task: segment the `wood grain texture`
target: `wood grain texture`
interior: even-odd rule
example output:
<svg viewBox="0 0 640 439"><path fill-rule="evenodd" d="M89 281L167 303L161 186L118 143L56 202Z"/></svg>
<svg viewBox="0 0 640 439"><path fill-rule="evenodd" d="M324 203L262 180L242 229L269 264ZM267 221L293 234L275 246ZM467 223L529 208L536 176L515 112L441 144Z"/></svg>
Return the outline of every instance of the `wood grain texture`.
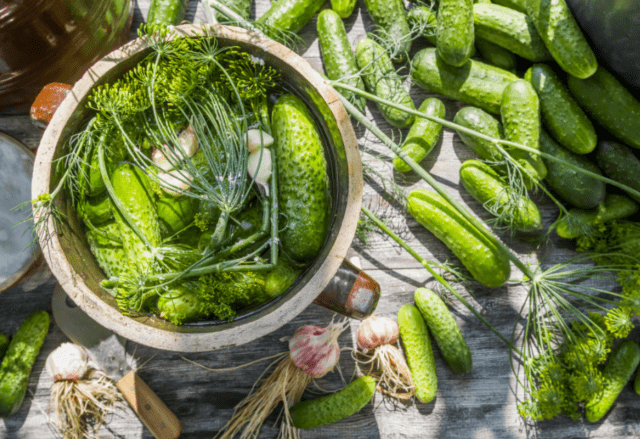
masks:
<svg viewBox="0 0 640 439"><path fill-rule="evenodd" d="M517 402L524 397L511 370L507 347L460 304L452 302L452 310L471 350L474 364L471 373L460 377L450 373L436 348L435 356L439 385L437 398L429 404L395 404L376 395L373 402L357 414L338 423L301 433L302 439L339 438L368 439L430 438L461 439L589 438L593 439L630 438L640 436L640 399L629 385L622 392L612 411L596 424L563 418L537 423L524 422L517 413ZM182 359L182 354L153 349L129 343L126 350L140 364L139 375L179 418L183 426L182 438L212 438L232 416L234 406L244 398L270 361L265 361L245 368L217 372L205 370ZM390 239L374 233L368 247L355 239L348 255L360 257L364 269L380 283L383 293L376 313L393 319L401 306L412 301L413 291L420 286L435 286L430 276L417 262ZM47 439L59 437L47 426L46 419L51 379L43 369L46 356L67 338L53 324L30 378L28 395L21 409L10 418L0 421L0 439ZM250 344L209 353L189 354L184 357L213 369L234 367L287 350L287 343L281 338L289 336L302 324L327 325L333 313L312 305L280 329ZM396 231L426 259L455 262L451 252L404 212L397 202L384 191L380 181L375 179L365 186L364 203L379 214L384 215ZM442 140L422 164L479 218L488 219L488 215L460 188L458 170L461 162L474 156L452 131L444 129ZM54 282L44 273L25 290L21 285L0 294L0 332L13 334L23 319L35 309L49 309ZM520 287L511 285L491 290L471 284L475 297L469 300L507 338L513 329L526 292ZM405 181L391 168L392 155L360 127L355 126L365 165L396 181L406 191L427 185L410 174ZM572 255L572 244L555 239L546 247L501 235L516 253L529 262L543 261L544 265L560 262ZM101 431L100 438L149 439L153 437L132 411L116 411ZM41 133L30 124L28 116L0 117L0 128L31 146L38 143ZM345 22L350 41L354 46L373 25L360 1L354 12ZM299 51L317 70L322 68L315 31L315 17L301 32L305 42ZM336 390L344 386L339 373L332 373L317 381L323 389ZM351 321L349 329L338 339L343 348L354 348L358 321ZM367 113L387 134L401 135L398 131L390 130L372 103L367 106ZM350 381L354 368L349 352L345 350L339 363L344 379ZM200 4L190 1L186 18L196 23L205 19ZM137 0L133 27L145 19L150 0ZM276 438L275 416L271 415L260 433L260 439ZM546 227L557 215L557 209L540 197ZM268 8L269 0L256 0L252 10L253 16L259 16ZM429 95L413 86L410 93L417 107ZM460 104L444 98L448 119L452 119ZM314 397L312 385L304 397ZM514 269L513 278L520 276Z"/></svg>

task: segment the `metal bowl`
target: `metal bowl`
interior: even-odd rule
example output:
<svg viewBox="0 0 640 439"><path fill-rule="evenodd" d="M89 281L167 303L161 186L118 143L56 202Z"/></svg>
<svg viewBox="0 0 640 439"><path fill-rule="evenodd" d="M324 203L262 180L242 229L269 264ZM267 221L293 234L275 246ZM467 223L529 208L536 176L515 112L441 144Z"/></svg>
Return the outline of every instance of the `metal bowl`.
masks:
<svg viewBox="0 0 640 439"><path fill-rule="evenodd" d="M195 352L242 344L273 331L292 319L309 305L329 283L343 261L355 233L360 209L362 189L362 171L356 136L348 116L332 87L301 57L287 48L271 40L240 28L215 25L210 27L221 46L235 45L264 60L278 70L290 88L306 101L323 134L330 177L333 222L325 246L317 258L288 292L257 309L239 316L232 322L219 322L190 326L177 326L154 316L125 317L118 308L115 299L99 286L104 275L90 251L79 221L68 199L58 199L58 206L68 219L57 232L51 219L46 228L51 237L47 242L45 230L38 231L44 255L53 273L69 296L97 322L119 334L136 342L161 349ZM92 87L115 80L142 60L151 51L140 38L108 55L90 69L75 85L55 113L44 134L36 158L32 188L32 197L52 191L60 177L52 163L64 154L65 145L70 136L76 132L88 111L85 104ZM176 27L178 38L197 37L202 34L202 26L184 25Z"/></svg>

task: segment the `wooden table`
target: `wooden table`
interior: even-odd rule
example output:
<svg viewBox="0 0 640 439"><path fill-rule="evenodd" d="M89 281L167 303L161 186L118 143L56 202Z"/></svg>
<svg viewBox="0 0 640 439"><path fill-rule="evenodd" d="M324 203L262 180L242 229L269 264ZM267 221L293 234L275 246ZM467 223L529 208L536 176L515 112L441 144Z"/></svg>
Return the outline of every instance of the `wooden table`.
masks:
<svg viewBox="0 0 640 439"><path fill-rule="evenodd" d="M524 422L517 413L517 402L523 397L511 370L507 347L463 306L453 301L452 308L472 352L474 364L472 372L462 377L453 375L435 351L439 387L437 398L429 404L395 404L376 395L374 402L355 415L336 424L301 433L302 438L497 438L599 438L638 437L640 433L640 399L628 385L620 396L613 410L600 422L591 424L583 420L576 422L564 417L538 423ZM157 350L129 343L128 352L138 359L140 375L182 421L184 438L212 438L230 418L235 405L246 396L268 362L229 372L211 372L185 361L182 354ZM392 241L379 234L372 234L368 246L355 239L348 255L359 257L365 270L381 284L383 293L376 314L394 318L402 305L411 302L414 289L424 285L435 286L429 274L407 253ZM48 353L67 340L55 323L51 328L31 375L27 396L21 409L13 416L0 422L0 437L8 439L45 439L57 436L46 423L51 379L43 368ZM333 313L312 305L281 329L250 344L208 353L183 355L210 368L233 367L288 349L283 339L304 324L327 325ZM445 246L407 215L376 178L365 186L364 203L379 214L383 214L396 231L425 258L443 261L455 259ZM0 332L12 334L27 315L37 309L51 310L50 300L55 280L46 270L27 285L16 287L0 295ZM445 129L441 141L423 165L463 203L482 219L488 219L487 213L460 188L458 170L461 162L474 156L452 131ZM501 333L510 336L526 291L516 285L489 291L473 286L476 299L471 301ZM374 137L356 125L365 165L396 181L405 191L427 185L410 174L405 180L391 170L391 152L376 144ZM562 261L572 254L570 243L557 240L538 249L537 244L503 236L506 242L523 258L532 262L542 260L545 265ZM131 410L115 412L100 432L103 438L152 438ZM16 137L31 147L38 145L42 133L32 126L27 116L0 117L0 129ZM361 1L352 16L344 22L353 46L371 29L371 22ZM322 71L314 19L300 32L305 42L299 51L315 68ZM137 0L132 34L147 15L150 0ZM322 388L336 390L344 385L339 373L332 373L317 382ZM355 348L354 338L359 322L352 321L349 329L338 339L342 347ZM191 1L186 18L197 24L205 19L201 4ZM339 364L346 381L351 379L355 364L345 350ZM546 227L557 217L557 210L540 197ZM386 133L393 133L371 103L366 111ZM261 438L277 437L273 415L262 429ZM254 14L259 17L269 6L269 0L256 0ZM445 99L448 120L452 118L459 107L457 103ZM417 107L427 95L414 86L411 93Z"/></svg>

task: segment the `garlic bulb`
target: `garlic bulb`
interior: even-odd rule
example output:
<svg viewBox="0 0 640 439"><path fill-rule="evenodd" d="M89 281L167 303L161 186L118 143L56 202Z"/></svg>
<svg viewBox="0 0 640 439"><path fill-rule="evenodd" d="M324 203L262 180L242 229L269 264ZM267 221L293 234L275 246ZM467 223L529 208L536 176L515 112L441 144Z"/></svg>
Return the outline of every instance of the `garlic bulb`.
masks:
<svg viewBox="0 0 640 439"><path fill-rule="evenodd" d="M267 148L273 144L274 140L272 136L265 132L259 129L249 129L246 135L246 139L249 152L252 153L259 150L261 148Z"/></svg>
<svg viewBox="0 0 640 439"><path fill-rule="evenodd" d="M269 187L268 183L272 173L272 158L271 151L266 148L260 148L260 149L250 154L248 159L247 168L250 177L254 178L256 184L262 186L265 191L266 195L269 195Z"/></svg>
<svg viewBox="0 0 640 439"><path fill-rule="evenodd" d="M182 195L184 191L189 190L193 176L183 171L179 170L174 170L169 172L160 172L158 175L158 182L164 191L173 196L178 196Z"/></svg>
<svg viewBox="0 0 640 439"><path fill-rule="evenodd" d="M45 367L50 376L56 381L66 380L77 381L83 377L89 369L89 360L86 352L84 348L78 345L71 343L63 343L50 354L46 360Z"/></svg>
<svg viewBox="0 0 640 439"><path fill-rule="evenodd" d="M312 325L307 325L300 327L289 341L290 355L296 365L309 375L315 378L322 377L333 369L339 360L340 354L340 350L337 339L345 327L346 323L335 325L332 323L327 328L323 328Z"/></svg>
<svg viewBox="0 0 640 439"><path fill-rule="evenodd" d="M374 349L379 346L385 344L391 344L396 342L399 336L399 329L398 325L395 321L388 318L372 315L363 321L360 326L357 333L357 345L361 350L366 351L370 349Z"/></svg>
<svg viewBox="0 0 640 439"><path fill-rule="evenodd" d="M168 150L168 146L165 144L162 149L155 149L152 154L152 160L156 166L165 171L170 171L174 167L172 163L176 164L186 159L194 156L198 148L198 140L193 128L190 124L186 129L182 131L178 137L178 139L184 151L184 155L179 148L175 148L169 152L170 160L165 156L164 151Z"/></svg>

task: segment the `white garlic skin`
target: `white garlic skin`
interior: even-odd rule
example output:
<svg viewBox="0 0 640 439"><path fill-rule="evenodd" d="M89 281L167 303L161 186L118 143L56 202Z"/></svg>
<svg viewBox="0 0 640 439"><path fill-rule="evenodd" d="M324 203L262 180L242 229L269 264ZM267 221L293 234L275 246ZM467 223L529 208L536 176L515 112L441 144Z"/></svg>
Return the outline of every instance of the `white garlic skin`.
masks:
<svg viewBox="0 0 640 439"><path fill-rule="evenodd" d="M384 344L391 344L396 342L399 336L399 327L396 321L383 317L372 315L363 321L360 326L357 333L357 345L361 350L366 351L377 347Z"/></svg>
<svg viewBox="0 0 640 439"><path fill-rule="evenodd" d="M157 176L159 185L161 186L164 191L173 196L178 196L182 195L184 191L188 190L191 186L192 176L184 171L178 170L174 170L169 172L160 172Z"/></svg>
<svg viewBox="0 0 640 439"><path fill-rule="evenodd" d="M190 124L186 129L182 131L178 137L178 139L184 151L184 155L179 147L172 150L169 150L167 145L163 145L162 150L157 148L152 152L152 160L156 166L165 171L170 171L174 167L172 163L177 164L182 161L195 155L198 149L198 140L193 128ZM168 159L163 151L169 151L169 156L171 160Z"/></svg>
<svg viewBox="0 0 640 439"><path fill-rule="evenodd" d="M249 154L247 165L247 170L250 177L254 178L255 182L263 187L267 196L269 193L269 187L267 183L269 182L272 172L272 158L271 151L266 148L261 148L258 150Z"/></svg>
<svg viewBox="0 0 640 439"><path fill-rule="evenodd" d="M246 138L248 149L250 153L260 150L260 148L267 148L271 146L274 142L274 138L267 133L259 129L249 129L246 134Z"/></svg>
<svg viewBox="0 0 640 439"><path fill-rule="evenodd" d="M85 375L89 368L89 360L86 352L84 348L72 343L63 343L48 356L45 364L45 368L54 381L67 380L72 380L76 381L80 379Z"/></svg>
<svg viewBox="0 0 640 439"><path fill-rule="evenodd" d="M338 362L340 355L340 350L337 339L342 330L333 330L312 325L305 325L297 329L295 333L289 342L290 355L296 365L309 375L315 378L322 377L332 370Z"/></svg>

